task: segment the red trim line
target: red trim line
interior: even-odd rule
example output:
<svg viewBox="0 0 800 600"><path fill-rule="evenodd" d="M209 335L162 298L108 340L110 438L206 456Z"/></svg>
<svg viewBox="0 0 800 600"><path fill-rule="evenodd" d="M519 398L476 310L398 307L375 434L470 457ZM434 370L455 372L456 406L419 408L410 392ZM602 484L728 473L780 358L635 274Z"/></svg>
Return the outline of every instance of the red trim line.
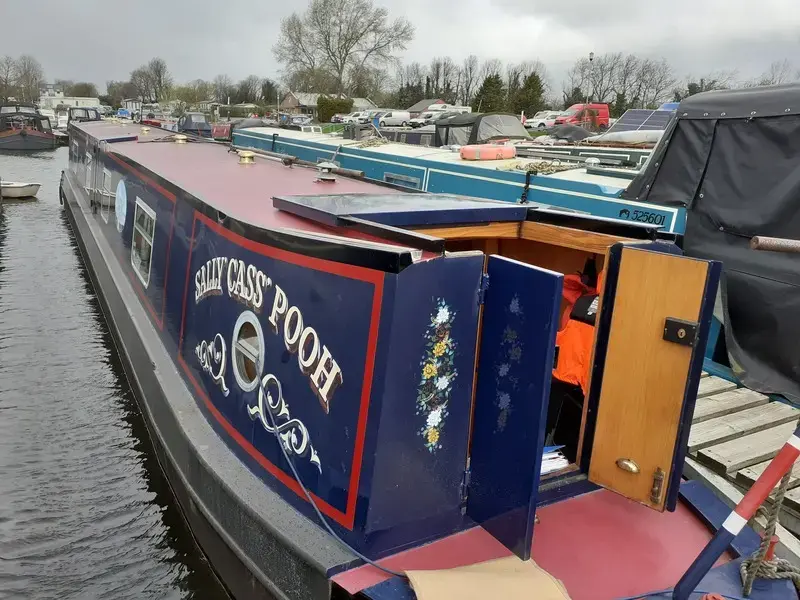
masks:
<svg viewBox="0 0 800 600"><path fill-rule="evenodd" d="M191 268L191 259L194 246L196 222L200 221L210 229L238 246L277 260L374 284L370 327L367 345L367 360L365 366L350 479L345 513L312 493L311 495L321 512L349 530L354 528L356 508L363 456L376 351L384 281L383 273L369 269L296 254L253 241L232 232L206 216L195 210L187 265L180 338L177 356L178 362L201 398L209 412L238 445L262 467L305 501L305 494L296 480L271 462L252 445L225 417L215 406L195 377L182 356L187 302Z"/></svg>
<svg viewBox="0 0 800 600"><path fill-rule="evenodd" d="M170 201L174 203L176 202L176 195L165 188L151 178L145 175L113 153L109 152L108 151L107 156L129 171L133 173L145 183L155 189Z"/></svg>

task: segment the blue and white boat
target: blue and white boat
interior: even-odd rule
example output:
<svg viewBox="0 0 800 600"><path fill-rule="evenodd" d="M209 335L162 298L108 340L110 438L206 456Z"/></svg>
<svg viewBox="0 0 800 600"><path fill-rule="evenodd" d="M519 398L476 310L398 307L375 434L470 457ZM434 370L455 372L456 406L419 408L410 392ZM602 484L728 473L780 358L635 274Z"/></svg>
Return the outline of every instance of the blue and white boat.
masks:
<svg viewBox="0 0 800 600"><path fill-rule="evenodd" d="M497 118L497 122L468 124L473 139L479 127L487 127L487 134L478 136L481 140L499 137L528 139L515 140L517 155L514 159L475 161L463 160L457 151L459 146L470 142L466 139L447 139L438 132L447 124L405 132L389 132L396 141L347 139L340 134L324 134L317 127L295 130L261 127L233 131L232 140L235 147L291 155L310 162L332 161L344 168L362 171L368 179L390 183L413 190L440 193L451 193L512 202L528 202L597 216L658 225L666 232L679 234L684 232L685 212L682 208L662 206L623 197L624 191L639 169L645 166L653 149L636 145L594 143L582 145L546 146L535 144L515 117L500 121L505 115L484 115ZM522 135L515 135L514 124ZM481 115L466 115L474 120Z"/></svg>

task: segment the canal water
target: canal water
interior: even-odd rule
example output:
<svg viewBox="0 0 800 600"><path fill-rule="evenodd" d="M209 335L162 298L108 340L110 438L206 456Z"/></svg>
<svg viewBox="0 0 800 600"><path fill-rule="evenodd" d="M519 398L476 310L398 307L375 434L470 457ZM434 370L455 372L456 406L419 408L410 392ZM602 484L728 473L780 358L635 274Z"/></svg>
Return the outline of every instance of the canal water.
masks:
<svg viewBox="0 0 800 600"><path fill-rule="evenodd" d="M67 148L28 156L0 154L0 177L12 181L41 182L37 202L7 203L0 220L0 599L223 599L227 596L191 537L156 459L141 414L131 392L58 197L59 174L67 165Z"/></svg>

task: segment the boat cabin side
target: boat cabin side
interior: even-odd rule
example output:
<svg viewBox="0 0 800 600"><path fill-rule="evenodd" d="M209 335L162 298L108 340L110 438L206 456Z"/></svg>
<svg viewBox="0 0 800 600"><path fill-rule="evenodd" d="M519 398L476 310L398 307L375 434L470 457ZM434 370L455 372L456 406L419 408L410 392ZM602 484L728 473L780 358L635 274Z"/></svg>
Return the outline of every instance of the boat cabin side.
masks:
<svg viewBox="0 0 800 600"><path fill-rule="evenodd" d="M331 181L328 174L271 161L237 165L240 157L212 144L144 143L169 134L110 123L71 124L70 164L65 185L85 206L135 290L129 301L143 305L191 393L232 451L287 502L314 520L304 488L335 531L349 544L372 559L480 524L521 556L529 556L536 503L548 499L539 493L543 446L564 443L573 464L542 483L575 494L566 481L586 478L658 509L674 507L688 428L718 272L714 263L682 258L675 246L653 240L653 230L506 203L443 195L399 193L364 182ZM218 192L246 178L270 189L272 227L238 221L224 213ZM182 188L175 182L202 180L178 171L201 161L217 192ZM589 347L568 347L565 330ZM291 447L277 443L276 435L286 435ZM567 380L551 386L555 371Z"/></svg>

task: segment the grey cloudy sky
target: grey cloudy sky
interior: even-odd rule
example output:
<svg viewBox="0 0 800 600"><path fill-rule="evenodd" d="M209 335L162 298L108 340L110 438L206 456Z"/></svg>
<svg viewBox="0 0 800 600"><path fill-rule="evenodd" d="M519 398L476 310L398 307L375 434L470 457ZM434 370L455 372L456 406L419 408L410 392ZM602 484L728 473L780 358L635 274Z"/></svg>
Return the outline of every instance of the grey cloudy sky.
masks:
<svg viewBox="0 0 800 600"><path fill-rule="evenodd" d="M666 58L681 76L700 76L714 70L737 70L742 79L758 75L773 61L787 58L800 69L800 0L509 0L375 0L396 16L406 16L417 26L416 38L402 58L408 62L415 60L427 63L433 55L449 55L458 61L470 54L516 62L538 58L547 65L553 87L560 90L564 73L578 56L619 51ZM275 0L139 0L124 3L106 0L69 0L46 12L32 11L27 2L0 0L0 19L7 23L30 23L25 27L5 27L0 40L0 55L30 53L41 61L49 81L56 78L93 81L102 89L107 79L126 79L132 70L156 55L164 58L177 81L206 78L225 72L236 80L250 74L278 77L280 68L270 52L282 17L305 8L305 0L282 2Z"/></svg>

